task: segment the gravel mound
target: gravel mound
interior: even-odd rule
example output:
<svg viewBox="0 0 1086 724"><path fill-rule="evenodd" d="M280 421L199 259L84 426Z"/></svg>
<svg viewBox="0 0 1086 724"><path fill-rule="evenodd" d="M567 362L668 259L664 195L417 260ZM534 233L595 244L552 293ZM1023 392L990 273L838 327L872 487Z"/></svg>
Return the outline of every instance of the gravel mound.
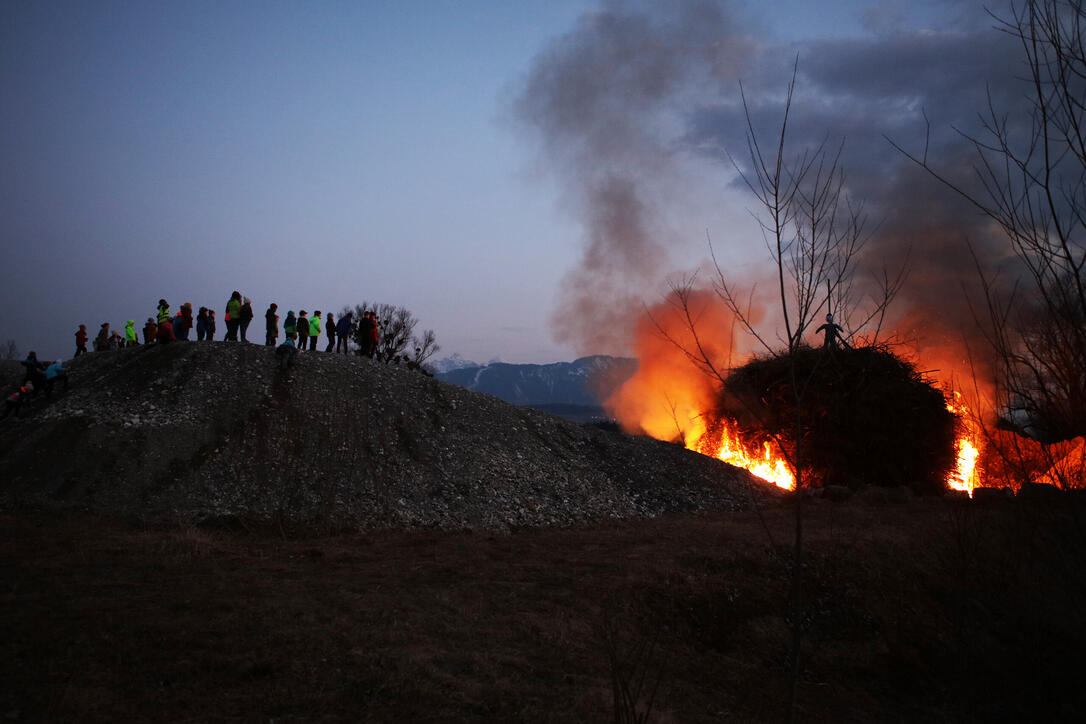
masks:
<svg viewBox="0 0 1086 724"><path fill-rule="evenodd" d="M309 352L298 355L289 375L279 373L272 349L250 344L190 342L89 354L71 362L71 388L50 400L34 399L20 419L8 418L0 424L0 506L73 508L153 520L229 520L318 524L337 529L437 527L447 529L505 529L704 510L740 510L779 491L738 469L670 444L579 425L403 369L376 364L362 358Z"/></svg>

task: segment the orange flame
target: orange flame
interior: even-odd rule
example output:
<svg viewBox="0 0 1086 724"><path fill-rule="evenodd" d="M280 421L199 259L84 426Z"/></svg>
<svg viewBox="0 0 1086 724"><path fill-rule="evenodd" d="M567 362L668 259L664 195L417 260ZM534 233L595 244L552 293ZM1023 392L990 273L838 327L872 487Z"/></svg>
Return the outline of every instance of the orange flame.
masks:
<svg viewBox="0 0 1086 724"><path fill-rule="evenodd" d="M719 447L716 451L705 449L703 445L689 445L690 449L707 454L735 466L746 470L752 474L783 489L792 490L795 486L795 479L784 457L774 452L772 444L768 441L761 443L762 454L750 454L749 446L745 444L738 433L727 422L722 422L723 433Z"/></svg>
<svg viewBox="0 0 1086 724"><path fill-rule="evenodd" d="M972 497L973 491L977 485L977 461L980 456L983 443L983 436L981 426L964 401L960 392L953 391L953 401L947 400L947 410L959 416L962 423L962 429L956 441L956 466L946 480L947 488L966 492Z"/></svg>

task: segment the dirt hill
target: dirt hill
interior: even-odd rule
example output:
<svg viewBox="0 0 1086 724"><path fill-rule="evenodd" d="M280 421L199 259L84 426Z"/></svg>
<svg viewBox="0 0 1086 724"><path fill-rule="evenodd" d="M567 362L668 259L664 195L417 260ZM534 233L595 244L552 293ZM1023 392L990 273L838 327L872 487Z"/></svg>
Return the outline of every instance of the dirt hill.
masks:
<svg viewBox="0 0 1086 724"><path fill-rule="evenodd" d="M21 418L0 422L0 475L4 507L65 507L150 519L259 521L359 529L418 527L499 529L704 510L738 510L748 506L752 495L775 496L776 490L727 465L667 444L582 426L402 369L375 364L360 358L317 353L299 354L289 375L279 374L272 350L251 344L180 343L93 354L72 361L70 390L30 403Z"/></svg>

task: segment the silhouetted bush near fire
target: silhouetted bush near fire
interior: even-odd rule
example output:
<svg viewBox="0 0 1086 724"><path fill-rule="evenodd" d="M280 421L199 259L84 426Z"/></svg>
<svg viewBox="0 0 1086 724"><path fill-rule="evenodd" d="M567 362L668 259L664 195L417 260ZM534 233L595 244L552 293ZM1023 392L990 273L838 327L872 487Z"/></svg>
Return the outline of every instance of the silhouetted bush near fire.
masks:
<svg viewBox="0 0 1086 724"><path fill-rule="evenodd" d="M844 485L915 486L922 492L941 493L956 459L957 417L947 409L944 395L912 365L883 347L827 350L803 347L791 354L755 359L730 373L716 411L719 417L732 421L745 440L767 440L773 435L790 454L795 448L797 398L793 386L793 366L800 393L801 452L807 485ZM721 436L720 424L710 426L705 436Z"/></svg>

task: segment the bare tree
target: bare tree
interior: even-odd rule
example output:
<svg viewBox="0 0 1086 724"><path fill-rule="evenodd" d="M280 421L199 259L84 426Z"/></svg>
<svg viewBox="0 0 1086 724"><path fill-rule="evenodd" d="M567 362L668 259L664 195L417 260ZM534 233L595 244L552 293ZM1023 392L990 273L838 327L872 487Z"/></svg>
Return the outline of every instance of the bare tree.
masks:
<svg viewBox="0 0 1086 724"><path fill-rule="evenodd" d="M1081 0L1029 0L1011 6L1008 17L993 16L999 30L1019 40L1028 73L1026 124L995 107L990 97L979 135L960 134L974 146L976 190L968 189L924 154L903 153L990 218L1001 229L1024 272L1008 292L982 274L987 304L984 321L998 363L998 401L1005 409L1022 411L1050 442L1086 434L1086 231L1086 44L1086 8Z"/></svg>
<svg viewBox="0 0 1086 724"><path fill-rule="evenodd" d="M363 345L360 337L363 329L357 324L367 312L374 312L377 318L379 342L374 356L377 360L391 364L407 364L421 369L425 362L440 349L433 330L424 330L421 339L413 334L419 320L406 307L383 303L370 303L364 301L353 308L341 310L341 316L351 312L354 321L352 328L352 339L362 349Z"/></svg>
<svg viewBox="0 0 1086 724"><path fill-rule="evenodd" d="M19 357L17 344L14 339L8 339L0 348L3 351L0 354L0 358L8 360L13 360Z"/></svg>

